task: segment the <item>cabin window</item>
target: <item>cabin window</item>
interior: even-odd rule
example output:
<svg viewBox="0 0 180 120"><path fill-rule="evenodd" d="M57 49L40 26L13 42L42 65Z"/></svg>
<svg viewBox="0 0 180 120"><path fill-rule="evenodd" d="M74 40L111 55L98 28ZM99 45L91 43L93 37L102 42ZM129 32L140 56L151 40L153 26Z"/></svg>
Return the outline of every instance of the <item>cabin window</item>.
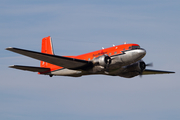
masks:
<svg viewBox="0 0 180 120"><path fill-rule="evenodd" d="M88 61L90 61L90 58L88 58Z"/></svg>
<svg viewBox="0 0 180 120"><path fill-rule="evenodd" d="M111 53L108 54L111 55Z"/></svg>
<svg viewBox="0 0 180 120"><path fill-rule="evenodd" d="M117 54L116 50L114 53L115 54Z"/></svg>

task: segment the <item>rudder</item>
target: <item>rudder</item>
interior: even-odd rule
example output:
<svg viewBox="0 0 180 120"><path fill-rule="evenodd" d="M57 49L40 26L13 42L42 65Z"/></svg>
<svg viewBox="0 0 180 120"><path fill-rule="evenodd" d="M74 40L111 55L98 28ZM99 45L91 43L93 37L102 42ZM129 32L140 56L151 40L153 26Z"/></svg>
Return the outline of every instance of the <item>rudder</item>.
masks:
<svg viewBox="0 0 180 120"><path fill-rule="evenodd" d="M52 44L51 37L49 36L42 39L42 41L41 52L44 53L53 55L54 53ZM40 63L40 67L50 67L51 65L52 64L42 61Z"/></svg>

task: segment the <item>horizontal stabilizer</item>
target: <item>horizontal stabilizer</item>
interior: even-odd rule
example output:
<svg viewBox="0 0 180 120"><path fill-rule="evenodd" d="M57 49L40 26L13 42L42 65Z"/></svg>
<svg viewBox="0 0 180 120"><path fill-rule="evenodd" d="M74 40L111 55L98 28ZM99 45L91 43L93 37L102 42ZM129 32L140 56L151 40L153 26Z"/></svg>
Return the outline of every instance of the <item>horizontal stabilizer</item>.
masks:
<svg viewBox="0 0 180 120"><path fill-rule="evenodd" d="M176 73L171 71L167 71L155 70L146 69L144 70L142 75L146 75L155 74L163 74Z"/></svg>
<svg viewBox="0 0 180 120"><path fill-rule="evenodd" d="M43 61L59 66L66 68L77 70L78 69L85 69L85 68L90 66L91 64L91 62L83 60L72 58L60 56L54 55L38 52L27 50L22 49L18 48L14 48L10 47L5 49L7 50L21 54L35 59Z"/></svg>
<svg viewBox="0 0 180 120"><path fill-rule="evenodd" d="M28 66L15 65L11 66L8 67L13 68L23 70L34 72L45 72L48 71L46 72L50 71L50 68L37 67L29 66Z"/></svg>

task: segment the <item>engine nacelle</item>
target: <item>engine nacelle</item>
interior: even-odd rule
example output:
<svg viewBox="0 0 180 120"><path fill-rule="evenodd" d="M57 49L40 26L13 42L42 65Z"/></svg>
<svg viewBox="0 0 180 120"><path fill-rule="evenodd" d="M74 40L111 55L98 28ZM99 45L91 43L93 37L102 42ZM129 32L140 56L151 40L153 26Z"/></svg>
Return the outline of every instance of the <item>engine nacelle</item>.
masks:
<svg viewBox="0 0 180 120"><path fill-rule="evenodd" d="M141 60L137 62L128 66L124 67L124 68L120 74L120 76L124 77L129 78L139 75L141 75L144 70L145 70L146 66L145 62Z"/></svg>
<svg viewBox="0 0 180 120"><path fill-rule="evenodd" d="M146 67L146 66L145 62L141 60L142 61L138 61L138 66L140 70L140 72L143 72Z"/></svg>
<svg viewBox="0 0 180 120"><path fill-rule="evenodd" d="M105 67L106 67L106 66L111 64L111 58L107 55L103 55L101 56L100 56L96 58L93 60L92 61L94 65L99 65Z"/></svg>

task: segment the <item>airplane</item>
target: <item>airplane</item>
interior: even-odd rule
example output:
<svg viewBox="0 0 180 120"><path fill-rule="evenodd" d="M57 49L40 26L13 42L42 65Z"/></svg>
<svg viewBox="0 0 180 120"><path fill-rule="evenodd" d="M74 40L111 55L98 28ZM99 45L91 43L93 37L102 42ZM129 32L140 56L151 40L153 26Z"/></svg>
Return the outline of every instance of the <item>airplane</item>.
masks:
<svg viewBox="0 0 180 120"><path fill-rule="evenodd" d="M21 54L41 61L40 63L40 67L28 66L16 65L10 66L8 67L12 68L29 71L34 72L38 72L38 74L53 76L61 76L80 77L86 75L93 75L97 74L113 76L118 76L127 78L131 78L140 75L162 74L175 73L175 72L170 71L154 70L146 69L146 66L152 66L152 64L146 64L142 59L146 54L146 50L142 48L137 44L128 44L124 43L124 44L110 47L105 49L103 48L100 50L76 56L63 56L55 55L53 49L51 38L50 36L43 38L42 41L41 52L37 52L18 48L13 47L9 47L5 49L19 54Z"/></svg>

